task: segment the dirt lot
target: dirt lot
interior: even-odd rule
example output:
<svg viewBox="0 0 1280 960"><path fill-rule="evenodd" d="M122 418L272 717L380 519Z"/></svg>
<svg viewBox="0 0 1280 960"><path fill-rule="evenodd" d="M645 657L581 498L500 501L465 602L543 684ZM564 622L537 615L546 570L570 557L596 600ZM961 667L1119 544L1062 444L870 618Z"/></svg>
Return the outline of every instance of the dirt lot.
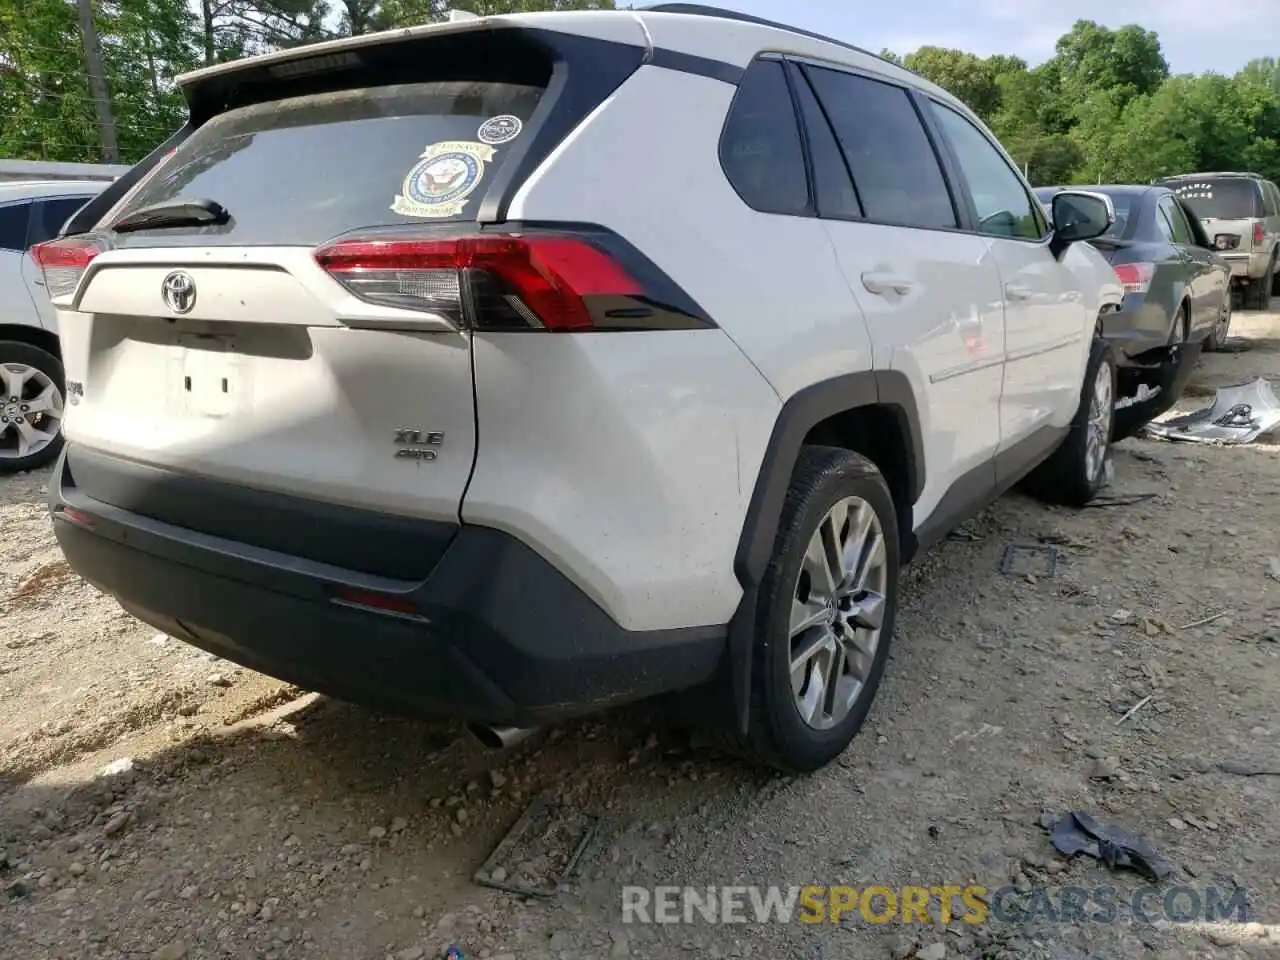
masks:
<svg viewBox="0 0 1280 960"><path fill-rule="evenodd" d="M1269 573L1280 546L1280 445L1212 449L1135 439L1118 447L1113 495L1150 494L1146 500L1066 513L1010 495L909 571L893 660L869 725L838 765L809 778L776 778L716 754L640 707L545 732L508 753L485 752L457 726L393 720L288 688L153 633L65 570L43 511L45 474L0 480L0 892L0 954L22 960L45 958L439 958L454 944L469 958L934 958L1232 957L1280 955L1280 899L1280 790L1280 715L1280 585ZM1047 909L979 924L870 924L855 913L839 924L623 925L621 885L970 884L1026 889L1116 886L1121 904L1112 921L1056 922ZM1252 926L1136 923L1125 905L1144 879L1083 859L1054 858L1041 818L1076 809L1145 834L1179 870L1167 884L1247 891ZM527 899L477 886L470 877L535 796L550 789L565 817L600 817L571 886L552 900ZM1198 406L1213 388L1263 374L1280 381L1280 315L1238 314L1234 332L1252 340L1251 351L1206 357L1181 408ZM997 567L1005 544L1057 543L1065 559L1056 576L1004 576ZM573 848L578 820L512 854L506 867L548 875Z"/></svg>

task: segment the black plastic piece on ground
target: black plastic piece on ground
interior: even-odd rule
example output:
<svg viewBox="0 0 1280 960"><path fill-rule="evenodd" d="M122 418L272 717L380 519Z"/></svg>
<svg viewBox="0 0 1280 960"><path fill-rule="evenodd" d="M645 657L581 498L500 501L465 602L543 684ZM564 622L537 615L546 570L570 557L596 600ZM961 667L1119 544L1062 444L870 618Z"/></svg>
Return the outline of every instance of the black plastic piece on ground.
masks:
<svg viewBox="0 0 1280 960"><path fill-rule="evenodd" d="M1154 882L1161 882L1174 872L1173 866L1159 857L1152 846L1146 839L1117 827L1101 824L1084 812L1072 812L1067 814L1052 827L1050 839L1056 850L1067 857L1084 854L1100 861L1115 869L1130 869L1143 874Z"/></svg>

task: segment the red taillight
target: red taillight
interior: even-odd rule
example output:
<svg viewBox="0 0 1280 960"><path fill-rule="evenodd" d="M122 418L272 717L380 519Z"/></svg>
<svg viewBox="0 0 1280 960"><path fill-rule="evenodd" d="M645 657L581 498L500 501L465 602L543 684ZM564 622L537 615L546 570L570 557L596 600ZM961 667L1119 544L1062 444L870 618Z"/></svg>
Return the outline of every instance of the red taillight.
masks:
<svg viewBox="0 0 1280 960"><path fill-rule="evenodd" d="M584 237L555 234L519 234L406 239L367 237L336 241L316 249L315 260L360 299L385 305L441 313L460 325L484 329L543 329L551 331L589 330L612 326L612 320L636 321L665 310L640 298L627 305L626 299L645 297L647 290L617 258ZM621 326L642 327L644 323L624 322ZM603 307L607 305L609 316L601 323Z"/></svg>
<svg viewBox="0 0 1280 960"><path fill-rule="evenodd" d="M1265 238L1264 233L1264 225L1260 222L1255 222L1253 225L1253 244L1256 248L1263 244Z"/></svg>
<svg viewBox="0 0 1280 960"><path fill-rule="evenodd" d="M103 246L98 240L82 237L67 237L36 244L30 248L29 253L42 272L48 295L52 298L73 294L82 275L93 259L103 252Z"/></svg>
<svg viewBox="0 0 1280 960"><path fill-rule="evenodd" d="M63 505L55 508L55 516L66 520L76 525L89 529L93 529L95 525L95 521L93 516L78 509L73 507Z"/></svg>
<svg viewBox="0 0 1280 960"><path fill-rule="evenodd" d="M1115 265L1113 269L1126 294L1135 293L1144 293L1148 290L1154 274L1155 266L1151 263L1132 263Z"/></svg>

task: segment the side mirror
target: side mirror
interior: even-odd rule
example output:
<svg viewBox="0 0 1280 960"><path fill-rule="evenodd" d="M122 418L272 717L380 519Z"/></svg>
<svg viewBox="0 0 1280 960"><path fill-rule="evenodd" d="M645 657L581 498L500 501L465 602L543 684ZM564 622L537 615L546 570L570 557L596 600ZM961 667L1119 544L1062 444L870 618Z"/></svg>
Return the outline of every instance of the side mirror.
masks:
<svg viewBox="0 0 1280 960"><path fill-rule="evenodd" d="M1052 203L1052 221L1054 225L1054 232L1050 242L1050 249L1057 258L1073 243L1093 239L1105 235L1117 221L1112 199L1104 194L1085 191L1062 191L1053 196Z"/></svg>

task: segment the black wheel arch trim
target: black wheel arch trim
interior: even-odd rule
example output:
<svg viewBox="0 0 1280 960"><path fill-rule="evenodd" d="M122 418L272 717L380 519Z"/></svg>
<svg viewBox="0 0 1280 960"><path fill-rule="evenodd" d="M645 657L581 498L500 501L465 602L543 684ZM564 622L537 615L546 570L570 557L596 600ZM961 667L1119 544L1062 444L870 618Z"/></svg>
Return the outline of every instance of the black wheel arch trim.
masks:
<svg viewBox="0 0 1280 960"><path fill-rule="evenodd" d="M745 518L734 565L744 593L729 627L728 676L735 727L746 733L750 706L751 650L759 586L769 562L788 486L804 440L813 427L834 415L874 405L891 410L904 434L908 452L907 483L912 505L918 500L925 483L923 437L915 395L908 377L899 371L865 371L817 382L793 394L784 403L774 425ZM910 529L901 532L909 540Z"/></svg>

